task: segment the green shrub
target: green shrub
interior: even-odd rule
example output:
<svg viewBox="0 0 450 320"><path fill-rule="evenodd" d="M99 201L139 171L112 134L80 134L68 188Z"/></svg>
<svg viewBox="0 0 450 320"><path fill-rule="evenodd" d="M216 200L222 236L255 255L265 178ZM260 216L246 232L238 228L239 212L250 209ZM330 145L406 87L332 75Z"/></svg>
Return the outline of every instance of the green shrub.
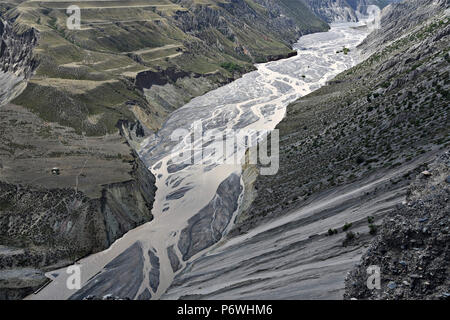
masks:
<svg viewBox="0 0 450 320"><path fill-rule="evenodd" d="M338 230L330 228L328 231L328 235L330 236L334 235L338 233Z"/></svg>
<svg viewBox="0 0 450 320"><path fill-rule="evenodd" d="M243 68L241 66L235 63L231 62L224 62L223 64L222 62L220 66L231 73L236 72L234 71L239 71Z"/></svg>
<svg viewBox="0 0 450 320"><path fill-rule="evenodd" d="M343 231L347 231L352 225L352 223L345 223L343 227Z"/></svg>
<svg viewBox="0 0 450 320"><path fill-rule="evenodd" d="M356 159L356 163L359 164L363 163L365 160L361 155L358 155Z"/></svg>
<svg viewBox="0 0 450 320"><path fill-rule="evenodd" d="M346 233L346 236L342 243L343 246L347 246L349 243L350 242L355 238L355 234L351 231L350 231Z"/></svg>
<svg viewBox="0 0 450 320"><path fill-rule="evenodd" d="M369 227L369 232L371 235L375 235L377 232L377 226L373 224L370 224Z"/></svg>

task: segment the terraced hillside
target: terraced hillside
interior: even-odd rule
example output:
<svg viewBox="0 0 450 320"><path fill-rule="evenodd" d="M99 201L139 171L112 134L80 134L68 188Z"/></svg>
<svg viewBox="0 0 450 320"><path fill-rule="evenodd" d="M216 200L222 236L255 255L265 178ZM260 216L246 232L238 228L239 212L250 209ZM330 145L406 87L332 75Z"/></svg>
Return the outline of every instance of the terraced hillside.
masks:
<svg viewBox="0 0 450 320"><path fill-rule="evenodd" d="M167 0L79 1L36 1L32 0L3 6L3 18L15 23L17 29L34 28L39 32L39 42L35 52L38 57L39 65L25 92L14 103L27 107L43 119L72 127L78 133L85 132L89 135L100 135L115 131L118 119L138 119L150 129L156 131L169 113L189 100L237 77L252 68L252 63L285 56L292 53L289 44L303 33L326 30L327 25L316 17L299 1L299 6L285 5L285 1L259 3L252 0L224 1L209 0L172 2ZM65 11L70 4L81 7L81 30L69 30L66 25L68 15Z"/></svg>

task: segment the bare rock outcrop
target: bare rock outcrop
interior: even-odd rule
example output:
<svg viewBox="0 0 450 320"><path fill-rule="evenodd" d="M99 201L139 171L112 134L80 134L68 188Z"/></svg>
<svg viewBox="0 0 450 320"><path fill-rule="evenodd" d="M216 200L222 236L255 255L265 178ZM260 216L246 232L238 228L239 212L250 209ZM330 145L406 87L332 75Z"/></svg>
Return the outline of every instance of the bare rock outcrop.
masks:
<svg viewBox="0 0 450 320"><path fill-rule="evenodd" d="M362 257L360 263L347 275L345 298L352 299L449 299L450 277L450 237L449 233L450 221L448 215L450 211L450 153L446 152L432 163L426 173L419 175L409 188L407 200L389 213L379 228L379 234ZM380 272L381 288L369 289L367 285L368 274L366 269L370 266L379 266Z"/></svg>

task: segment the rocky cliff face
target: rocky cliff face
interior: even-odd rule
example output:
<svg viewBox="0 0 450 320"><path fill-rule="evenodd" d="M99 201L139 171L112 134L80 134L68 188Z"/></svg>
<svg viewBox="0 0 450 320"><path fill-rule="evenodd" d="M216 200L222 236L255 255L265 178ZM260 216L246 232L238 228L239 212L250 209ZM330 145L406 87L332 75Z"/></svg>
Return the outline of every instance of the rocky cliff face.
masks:
<svg viewBox="0 0 450 320"><path fill-rule="evenodd" d="M291 44L297 40L300 35L327 29L327 25L312 13L312 11L300 1L290 2L286 0L273 1L261 0L248 1L240 0L233 0L229 2L218 3L218 7L206 6L200 5L191 0L186 0L179 2L182 6L190 9L189 11L179 12L174 16L176 23L183 31L191 33L208 42L210 41L212 45L216 45L216 39L211 39L203 38L203 32L212 27L214 28L227 38L237 44L236 52L240 52L245 55L249 55L255 58L264 59L264 57L259 55L250 44L239 40L242 36L242 31L249 28L249 27L267 31L267 37L273 32L277 33L277 40L289 44ZM248 53L242 51L247 46Z"/></svg>
<svg viewBox="0 0 450 320"><path fill-rule="evenodd" d="M33 49L36 45L38 41L38 34L35 29L28 28L22 31L16 30L6 21L0 18L0 70L4 72L9 72L26 78L30 77L37 65L37 61L33 53Z"/></svg>
<svg viewBox="0 0 450 320"><path fill-rule="evenodd" d="M367 14L367 10L370 5L376 5L381 9L390 3L395 1L391 0L322 0L304 0L307 5L320 17L328 22L343 21L358 21L360 14Z"/></svg>
<svg viewBox="0 0 450 320"><path fill-rule="evenodd" d="M20 31L16 30L6 21L0 18L0 106L11 100L20 94L26 88L26 81L31 75L37 66L37 61L33 54L33 49L37 43L39 37L35 29L28 29Z"/></svg>
<svg viewBox="0 0 450 320"><path fill-rule="evenodd" d="M409 188L406 200L389 213L379 228L379 234L372 243L355 268L347 275L345 298L350 299L448 299L450 295L449 289L450 283L450 247L449 224L448 213L450 209L449 197L450 191L450 154L446 153L433 161L425 172L419 175ZM367 285L368 273L366 269L370 266L378 266L380 270L380 288L369 289Z"/></svg>
<svg viewBox="0 0 450 320"><path fill-rule="evenodd" d="M126 232L152 219L151 211L155 192L154 179L140 161L135 159L133 163L132 180L102 186L101 197L97 199L88 197L84 192L74 189L49 189L4 183L0 183L0 223L2 250L0 250L0 297L4 299L17 298L30 293L45 282L45 278L40 270L52 269L72 262L86 255L106 249ZM35 274L29 278L30 270Z"/></svg>
<svg viewBox="0 0 450 320"><path fill-rule="evenodd" d="M358 19L354 9L350 6L346 0L340 0L336 1L332 0L325 1L319 0L304 0L311 8L315 13L323 19L328 22L341 21L357 21Z"/></svg>
<svg viewBox="0 0 450 320"><path fill-rule="evenodd" d="M409 1L404 1L399 3L395 3L383 10L380 23L380 29L376 30L367 37L361 46L362 53L370 54L377 50L391 44L394 41L400 40L402 35L411 34L411 30L421 24L425 21L432 18L446 10L450 6L450 2L447 0L426 0L413 0Z"/></svg>

